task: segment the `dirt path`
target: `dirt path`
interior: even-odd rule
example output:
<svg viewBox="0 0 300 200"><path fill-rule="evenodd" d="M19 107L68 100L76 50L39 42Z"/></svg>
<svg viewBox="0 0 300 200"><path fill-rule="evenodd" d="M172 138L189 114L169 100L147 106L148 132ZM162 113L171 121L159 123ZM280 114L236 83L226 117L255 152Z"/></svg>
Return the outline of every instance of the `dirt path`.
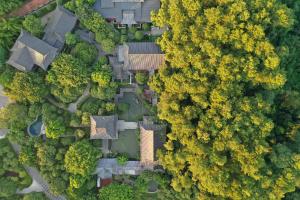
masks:
<svg viewBox="0 0 300 200"><path fill-rule="evenodd" d="M32 12L37 9L42 7L55 0L26 0L23 5L17 9L13 11L8 15L12 16L24 16Z"/></svg>

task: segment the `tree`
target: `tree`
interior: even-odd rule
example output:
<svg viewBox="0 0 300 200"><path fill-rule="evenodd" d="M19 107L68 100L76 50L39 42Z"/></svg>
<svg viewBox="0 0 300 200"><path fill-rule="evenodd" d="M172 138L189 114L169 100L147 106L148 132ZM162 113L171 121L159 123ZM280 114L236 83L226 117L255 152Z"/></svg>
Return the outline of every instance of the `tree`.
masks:
<svg viewBox="0 0 300 200"><path fill-rule="evenodd" d="M23 200L45 200L46 198L44 194L43 193L39 193L35 192L36 193L31 193L24 195Z"/></svg>
<svg viewBox="0 0 300 200"><path fill-rule="evenodd" d="M1 1L0 4L0 16L5 14L11 11L16 8L22 4L23 0L11 0L9 1Z"/></svg>
<svg viewBox="0 0 300 200"><path fill-rule="evenodd" d="M5 64L7 56L8 53L6 49L4 49L1 45L0 48L0 68L2 68Z"/></svg>
<svg viewBox="0 0 300 200"><path fill-rule="evenodd" d="M291 10L278 1L257 1L253 0L233 1L211 1L163 0L160 11L153 17L154 24L163 27L167 26L170 31L164 33L158 42L166 55L167 66L160 69L159 73L153 77L150 85L159 95L158 114L161 120L166 120L172 127L163 151L159 155L161 163L174 177L171 182L172 187L178 192L183 193L194 199L281 199L287 193L295 190L297 186L296 177L299 171L295 165L296 151L287 159L286 168L279 168L283 159L279 152L289 152L286 148L276 149L274 143L282 143L273 136L274 123L272 119L273 110L271 98L266 98L265 93L273 93L282 88L286 80L285 75L280 65L281 56L276 49L281 49L280 44L272 41L280 32L284 33L291 28L294 22ZM274 150L276 154L271 155ZM287 177L288 172L291 176Z"/></svg>
<svg viewBox="0 0 300 200"><path fill-rule="evenodd" d="M21 25L21 20L18 18L12 18L4 19L6 18L1 18L0 21L0 46L6 49L10 49L18 35L19 35L22 24ZM4 2L3 0L1 3Z"/></svg>
<svg viewBox="0 0 300 200"><path fill-rule="evenodd" d="M143 85L147 83L148 79L148 78L147 74L141 72L137 72L135 76L136 82L141 85Z"/></svg>
<svg viewBox="0 0 300 200"><path fill-rule="evenodd" d="M51 93L56 97L62 101L66 103L72 102L77 99L77 97L81 95L87 84L89 80L86 65L80 60L70 55L65 54L61 54L52 64L52 68L48 71L48 75L46 77L47 82L51 85Z"/></svg>
<svg viewBox="0 0 300 200"><path fill-rule="evenodd" d="M65 38L66 40L66 44L70 46L73 46L77 43L78 39L76 35L69 32L67 34L66 32Z"/></svg>
<svg viewBox="0 0 300 200"><path fill-rule="evenodd" d="M12 181L6 178L0 178L0 197L2 197L6 198L11 196L15 194L17 189L17 185Z"/></svg>
<svg viewBox="0 0 300 200"><path fill-rule="evenodd" d="M22 22L23 24L24 29L31 33L33 35L38 37L42 35L44 31L44 29L41 22L41 19L33 15L29 15L27 16L26 16L24 21Z"/></svg>
<svg viewBox="0 0 300 200"><path fill-rule="evenodd" d="M84 140L80 141L75 143L76 144L71 145L65 156L65 167L67 171L67 172L71 173L75 175L87 176L91 175L94 171L96 167L97 163L98 160L101 155L98 149L92 146L88 141Z"/></svg>
<svg viewBox="0 0 300 200"><path fill-rule="evenodd" d="M99 199L104 200L130 200L134 199L134 195L132 187L128 185L112 183L112 184L103 188L99 191Z"/></svg>
<svg viewBox="0 0 300 200"><path fill-rule="evenodd" d="M8 93L7 94L10 98L19 102L23 102L26 103L27 101L31 103L34 103L43 101L43 98L49 94L48 88L45 84L43 75L39 73L31 72L26 73L22 72L16 72L12 82L9 87Z"/></svg>
<svg viewBox="0 0 300 200"><path fill-rule="evenodd" d="M0 110L0 127L3 128L7 128L15 130L21 130L27 127L27 126L30 121L30 120L27 115L28 108L24 105L13 103L12 104L8 104L7 106Z"/></svg>
<svg viewBox="0 0 300 200"><path fill-rule="evenodd" d="M72 50L72 55L77 58L84 62L86 65L90 65L93 64L97 57L98 53L98 52L97 48L93 45L91 45L85 42L81 42L77 44L76 45Z"/></svg>
<svg viewBox="0 0 300 200"><path fill-rule="evenodd" d="M134 36L136 40L141 41L144 37L144 32L142 31L136 31L134 35Z"/></svg>

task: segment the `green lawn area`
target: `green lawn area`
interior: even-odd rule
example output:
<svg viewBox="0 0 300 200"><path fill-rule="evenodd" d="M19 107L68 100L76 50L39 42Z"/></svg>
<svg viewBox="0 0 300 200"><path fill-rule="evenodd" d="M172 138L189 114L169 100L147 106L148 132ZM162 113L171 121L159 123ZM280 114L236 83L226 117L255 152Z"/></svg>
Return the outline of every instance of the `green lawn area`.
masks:
<svg viewBox="0 0 300 200"><path fill-rule="evenodd" d="M115 140L112 140L112 145L111 149L113 153L123 153L129 156L129 158L134 159L139 159L139 150L140 148L138 138L137 130L124 130L126 131L119 132L119 139Z"/></svg>
<svg viewBox="0 0 300 200"><path fill-rule="evenodd" d="M135 93L124 93L124 95L123 97L119 99L119 103L125 103L129 105L129 109L127 112L119 114L119 119L127 121L141 121L144 115L145 115L149 112L147 110L143 105L143 103L139 100L138 99Z"/></svg>

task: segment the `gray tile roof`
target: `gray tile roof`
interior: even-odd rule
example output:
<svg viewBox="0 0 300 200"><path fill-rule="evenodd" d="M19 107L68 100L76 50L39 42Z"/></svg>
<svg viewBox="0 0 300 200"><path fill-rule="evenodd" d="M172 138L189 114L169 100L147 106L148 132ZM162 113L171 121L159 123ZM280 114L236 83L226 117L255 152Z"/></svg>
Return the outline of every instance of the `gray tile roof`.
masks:
<svg viewBox="0 0 300 200"><path fill-rule="evenodd" d="M160 7L160 0L97 0L94 6L94 9L98 12L104 17L110 19L115 19L118 23L127 24L134 24L140 22L151 22L151 11L157 11ZM125 14L129 12L127 11L129 11L134 14L134 20L123 20L124 16L129 16Z"/></svg>
<svg viewBox="0 0 300 200"><path fill-rule="evenodd" d="M158 69L164 62L164 54L156 44L152 42L139 42L137 43L131 43L123 44L125 45L118 47L120 48L119 52L123 52L124 53L119 53L119 61L124 62L124 70L148 70L146 71L154 70Z"/></svg>
<svg viewBox="0 0 300 200"><path fill-rule="evenodd" d="M92 116L90 117L91 121L91 128L90 139L116 139L118 138L117 125L118 118L117 115L113 115L111 116Z"/></svg>
<svg viewBox="0 0 300 200"><path fill-rule="evenodd" d="M57 55L58 51L57 49L51 46L45 42L33 36L29 33L23 30L22 30L20 35L16 41L12 49L11 50L12 53L7 63L12 66L22 71L31 71L35 64L36 65L40 67L46 71L48 67Z"/></svg>
<svg viewBox="0 0 300 200"><path fill-rule="evenodd" d="M67 32L71 32L75 26L77 21L77 17L71 12L64 8L60 6L58 6L54 12L53 16L50 20L45 29L45 34L43 40L50 44L51 45L61 50L63 46L65 41L65 35Z"/></svg>

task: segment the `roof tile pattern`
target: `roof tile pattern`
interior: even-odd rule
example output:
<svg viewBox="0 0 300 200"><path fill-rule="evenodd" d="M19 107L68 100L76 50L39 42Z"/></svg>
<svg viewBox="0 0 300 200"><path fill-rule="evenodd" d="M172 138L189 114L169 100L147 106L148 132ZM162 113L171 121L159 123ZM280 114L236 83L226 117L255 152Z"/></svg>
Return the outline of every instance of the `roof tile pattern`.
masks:
<svg viewBox="0 0 300 200"><path fill-rule="evenodd" d="M112 115L110 116L92 116L90 117L91 123L91 128L90 139L116 139L118 138L117 125L118 118L117 115Z"/></svg>

